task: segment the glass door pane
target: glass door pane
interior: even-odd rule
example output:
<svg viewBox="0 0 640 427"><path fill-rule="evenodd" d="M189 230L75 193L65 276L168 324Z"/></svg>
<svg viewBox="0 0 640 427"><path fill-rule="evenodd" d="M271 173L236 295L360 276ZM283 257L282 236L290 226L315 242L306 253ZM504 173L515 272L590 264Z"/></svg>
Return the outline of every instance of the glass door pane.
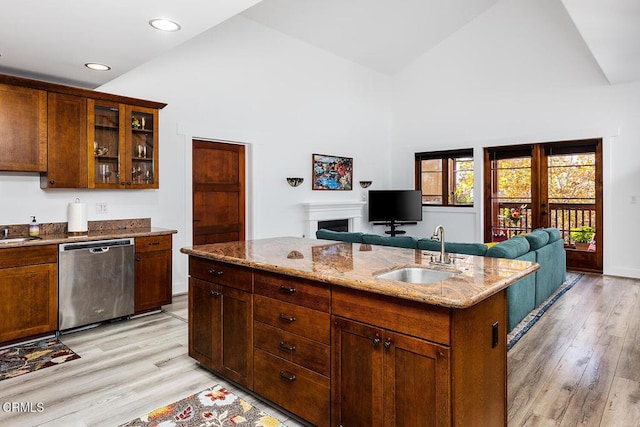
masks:
<svg viewBox="0 0 640 427"><path fill-rule="evenodd" d="M548 198L549 204L550 226L560 229L568 249L595 251L596 247L595 235L597 231L596 226L596 164L595 153L548 155Z"/></svg>
<svg viewBox="0 0 640 427"><path fill-rule="evenodd" d="M155 116L152 111L147 111L131 109L131 143L129 147L130 151L131 167L131 179L132 185L139 186L154 185L156 182L156 167L157 157L156 148L157 142Z"/></svg>
<svg viewBox="0 0 640 427"><path fill-rule="evenodd" d="M491 229L492 241L498 241L505 240L517 234L522 234L531 230L532 226L531 203L531 170L532 161L531 157L520 157L494 160L491 163L491 198L490 202L491 216Z"/></svg>
<svg viewBox="0 0 640 427"><path fill-rule="evenodd" d="M120 138L120 110L116 107L99 105L95 105L94 110L94 133L93 150L94 160L93 181L96 187L110 186L119 184Z"/></svg>

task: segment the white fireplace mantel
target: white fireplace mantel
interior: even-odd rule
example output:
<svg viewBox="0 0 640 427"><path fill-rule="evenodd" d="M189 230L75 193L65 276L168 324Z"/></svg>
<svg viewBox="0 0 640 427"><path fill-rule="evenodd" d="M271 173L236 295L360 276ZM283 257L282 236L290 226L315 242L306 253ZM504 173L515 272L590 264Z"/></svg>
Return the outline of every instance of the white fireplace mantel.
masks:
<svg viewBox="0 0 640 427"><path fill-rule="evenodd" d="M305 217L307 225L307 230L306 235L313 238L318 228L318 221L322 221L344 219L348 219L349 231L357 231L355 228L354 218L362 218L362 211L365 201L323 201L321 202L306 202L302 203L305 213Z"/></svg>

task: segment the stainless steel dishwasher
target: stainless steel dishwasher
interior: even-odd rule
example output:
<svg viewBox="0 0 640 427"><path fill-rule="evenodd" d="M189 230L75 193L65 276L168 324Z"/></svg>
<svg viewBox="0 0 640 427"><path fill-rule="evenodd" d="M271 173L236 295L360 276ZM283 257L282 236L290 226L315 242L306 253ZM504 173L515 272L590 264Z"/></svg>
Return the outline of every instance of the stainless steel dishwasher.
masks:
<svg viewBox="0 0 640 427"><path fill-rule="evenodd" d="M134 313L134 238L60 244L58 264L59 270L58 297L58 327L60 331L101 322L130 315Z"/></svg>

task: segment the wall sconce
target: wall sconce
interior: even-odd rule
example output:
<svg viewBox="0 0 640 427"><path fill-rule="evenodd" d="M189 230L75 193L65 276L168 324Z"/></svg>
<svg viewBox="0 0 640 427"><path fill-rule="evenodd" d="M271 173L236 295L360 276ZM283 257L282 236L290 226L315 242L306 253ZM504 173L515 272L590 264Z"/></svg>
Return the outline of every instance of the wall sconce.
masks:
<svg viewBox="0 0 640 427"><path fill-rule="evenodd" d="M372 181L360 181L360 186L363 188L367 188L371 186L372 185Z"/></svg>
<svg viewBox="0 0 640 427"><path fill-rule="evenodd" d="M300 185L301 185L304 180L302 177L287 177L286 179L288 183L291 187L296 187Z"/></svg>

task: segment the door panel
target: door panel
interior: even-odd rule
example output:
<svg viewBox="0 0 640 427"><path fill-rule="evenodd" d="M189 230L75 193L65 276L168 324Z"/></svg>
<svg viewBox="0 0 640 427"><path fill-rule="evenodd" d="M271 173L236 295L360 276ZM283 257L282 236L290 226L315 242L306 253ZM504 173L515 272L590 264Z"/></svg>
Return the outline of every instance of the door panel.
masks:
<svg viewBox="0 0 640 427"><path fill-rule="evenodd" d="M193 140L193 147L193 245L212 243L245 240L245 158L244 145Z"/></svg>

